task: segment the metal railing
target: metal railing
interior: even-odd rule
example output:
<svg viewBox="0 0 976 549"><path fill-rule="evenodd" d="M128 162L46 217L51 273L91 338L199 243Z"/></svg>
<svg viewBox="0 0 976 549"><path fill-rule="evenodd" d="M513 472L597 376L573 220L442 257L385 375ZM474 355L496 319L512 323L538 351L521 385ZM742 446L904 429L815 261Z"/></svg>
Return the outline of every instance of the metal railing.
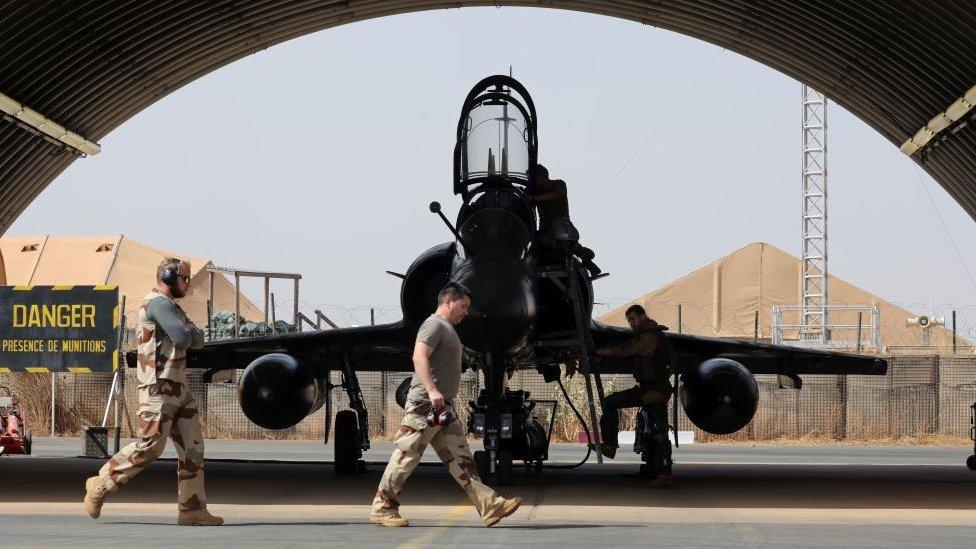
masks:
<svg viewBox="0 0 976 549"><path fill-rule="evenodd" d="M772 327L772 344L812 348L851 349L858 351L867 350L882 351L880 316L880 309L875 306L864 305L862 306L828 306L827 310L830 321L824 328L827 332L825 338L820 338L821 334L806 334L802 321L803 306L773 306ZM783 317L790 318L795 315L796 322L785 322Z"/></svg>

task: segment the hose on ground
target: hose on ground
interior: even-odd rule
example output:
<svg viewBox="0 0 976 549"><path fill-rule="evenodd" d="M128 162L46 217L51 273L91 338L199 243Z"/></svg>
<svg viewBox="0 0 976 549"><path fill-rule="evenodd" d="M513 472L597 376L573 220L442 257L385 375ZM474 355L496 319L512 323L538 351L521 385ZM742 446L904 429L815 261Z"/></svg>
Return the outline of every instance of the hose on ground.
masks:
<svg viewBox="0 0 976 549"><path fill-rule="evenodd" d="M573 411L586 435L588 441L586 454L580 462L571 464L545 464L544 467L552 469L572 469L580 467L587 462L591 454L594 444L592 439L592 435L582 415L574 405L567 392L560 378L556 380L564 396L569 407Z"/></svg>

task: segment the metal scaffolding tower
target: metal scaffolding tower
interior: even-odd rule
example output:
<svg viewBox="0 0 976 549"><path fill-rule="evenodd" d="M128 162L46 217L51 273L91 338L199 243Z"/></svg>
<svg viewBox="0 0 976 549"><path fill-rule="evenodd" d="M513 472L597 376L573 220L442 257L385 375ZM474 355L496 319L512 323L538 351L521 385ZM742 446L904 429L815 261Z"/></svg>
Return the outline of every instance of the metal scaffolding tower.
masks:
<svg viewBox="0 0 976 549"><path fill-rule="evenodd" d="M829 339L827 312L828 297L827 292L828 269L827 238L827 176L826 155L827 149L826 96L804 84L802 88L803 120L802 138L803 142L802 183L803 200L802 208L802 307L800 339L826 344Z"/></svg>

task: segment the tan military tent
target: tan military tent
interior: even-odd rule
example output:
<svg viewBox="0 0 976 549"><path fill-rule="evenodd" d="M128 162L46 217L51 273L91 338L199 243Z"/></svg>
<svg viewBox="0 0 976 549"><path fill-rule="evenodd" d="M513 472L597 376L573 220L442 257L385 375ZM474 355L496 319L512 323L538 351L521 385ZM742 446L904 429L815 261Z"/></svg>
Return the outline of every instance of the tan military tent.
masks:
<svg viewBox="0 0 976 549"><path fill-rule="evenodd" d="M759 314L759 337L767 341L771 338L774 306L797 306L801 300L801 260L769 244L752 243L604 315L600 320L615 325L626 326L624 312L628 306L635 303L643 305L651 317L675 330L678 326L678 305L681 305L681 328L683 332L699 335L750 339L754 337L756 312ZM909 326L906 321L918 315L859 288L835 276L830 276L828 282L829 306L866 306L878 308L881 351L923 346L923 330L917 326ZM935 325L929 334L931 346L946 348L952 345L952 331ZM830 312L830 324L857 325L857 311ZM834 331L838 340L856 341L855 328ZM799 312L784 313L782 324L799 324ZM867 332L871 319L870 311L862 311L862 324ZM796 339L796 330L784 332L785 340ZM971 345L959 339L957 345ZM862 333L862 341L868 338L868 333Z"/></svg>
<svg viewBox="0 0 976 549"><path fill-rule="evenodd" d="M191 293L178 302L197 325L204 326L207 318L207 302L210 292L209 273L206 269L212 261L152 247L120 235L102 237L25 236L0 238L0 279L11 285L86 285L113 284L119 286L119 296L126 296L126 314L130 324L137 316L140 301L155 284L155 269L164 257L178 257L191 263ZM214 310L234 310L235 296L233 284L221 274L214 277ZM241 315L249 320L262 321L265 313L242 295L241 300Z"/></svg>

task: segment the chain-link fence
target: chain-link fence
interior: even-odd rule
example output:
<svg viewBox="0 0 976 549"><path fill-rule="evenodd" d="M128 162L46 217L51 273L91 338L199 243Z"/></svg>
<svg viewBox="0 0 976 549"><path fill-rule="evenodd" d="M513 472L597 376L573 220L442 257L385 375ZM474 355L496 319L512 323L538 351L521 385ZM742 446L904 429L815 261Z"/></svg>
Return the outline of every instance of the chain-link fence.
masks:
<svg viewBox="0 0 976 549"><path fill-rule="evenodd" d="M760 397L755 419L740 432L722 438L695 429L679 407L679 430L695 430L697 439L770 440L780 438L819 437L854 440L942 435L952 437L969 437L971 404L976 400L976 356L890 356L888 376L806 375L801 390L780 388L775 375L757 375ZM189 387L199 403L206 436L220 438L287 438L324 439L325 413L324 407L295 426L281 431L269 431L250 423L239 407L236 383L204 383L202 371L192 371L189 377ZM55 374L55 431L62 435L77 435L84 426L101 424L112 381L112 374ZM386 372L361 372L358 376L369 414L371 438L379 440L393 437L403 413L394 400L396 387L410 374ZM50 434L51 404L51 378L48 374L0 374L0 385L10 385L25 406L34 435ZM555 383L547 383L535 371L518 371L508 382L509 388L529 391L535 400L557 400L553 440L577 440L581 434L579 423ZM467 418L466 403L478 395L482 382L477 372L464 372L458 410L464 422ZM590 419L582 375L565 381L567 393L588 424ZM129 372L124 392L128 413L122 416L123 433L129 433L127 418L134 422L137 383L133 372ZM607 393L632 387L633 379L622 375L603 378ZM348 408L348 397L340 388L330 393L334 410ZM540 405L535 413L547 426L551 417L551 407ZM621 414L622 429L632 428L635 409ZM341 376L334 371L331 382L338 385ZM109 424L115 414L109 412Z"/></svg>

